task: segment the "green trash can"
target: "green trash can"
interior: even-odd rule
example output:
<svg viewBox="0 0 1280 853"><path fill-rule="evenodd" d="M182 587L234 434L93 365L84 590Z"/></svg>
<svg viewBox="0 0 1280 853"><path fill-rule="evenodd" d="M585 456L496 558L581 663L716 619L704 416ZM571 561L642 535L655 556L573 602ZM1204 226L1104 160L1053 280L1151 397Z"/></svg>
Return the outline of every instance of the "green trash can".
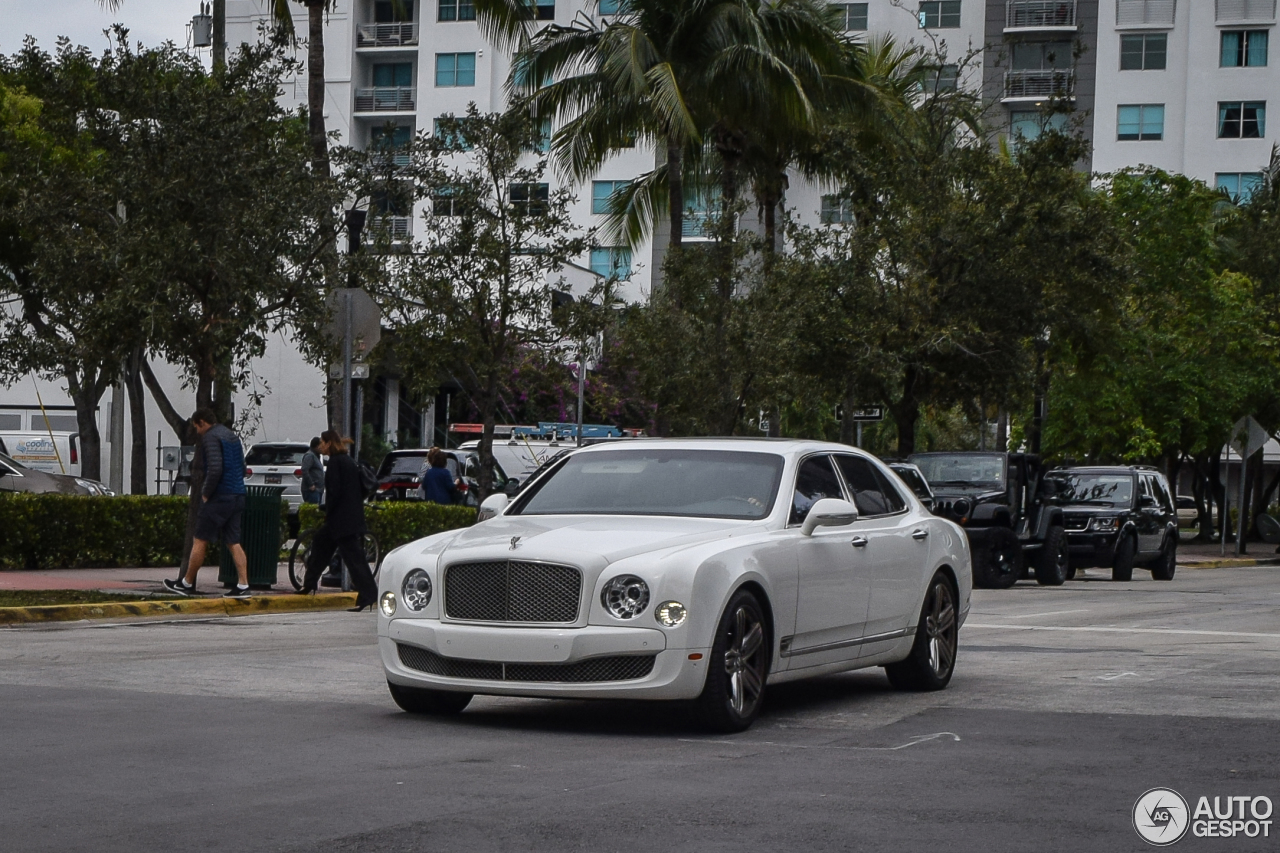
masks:
<svg viewBox="0 0 1280 853"><path fill-rule="evenodd" d="M241 543L246 552L249 584L253 588L269 588L277 582L280 546L280 519L284 486L251 485L246 487L245 509L242 519ZM218 581L225 586L231 587L237 581L234 563L229 548L222 547Z"/></svg>

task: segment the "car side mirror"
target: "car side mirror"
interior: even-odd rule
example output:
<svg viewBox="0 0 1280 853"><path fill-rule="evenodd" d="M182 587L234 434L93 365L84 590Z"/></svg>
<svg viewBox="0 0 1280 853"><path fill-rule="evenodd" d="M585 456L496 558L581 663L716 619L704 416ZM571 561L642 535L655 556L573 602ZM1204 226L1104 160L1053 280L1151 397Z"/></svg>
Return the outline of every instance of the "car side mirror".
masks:
<svg viewBox="0 0 1280 853"><path fill-rule="evenodd" d="M480 504L477 519L477 523L485 521L498 515L507 506L509 499L505 493L499 492L490 495Z"/></svg>
<svg viewBox="0 0 1280 853"><path fill-rule="evenodd" d="M837 526L842 526L850 524L857 520L858 514L856 507L851 503L842 499L830 498L824 498L816 502L810 509L803 522L801 530L804 535L811 536L818 527Z"/></svg>
<svg viewBox="0 0 1280 853"><path fill-rule="evenodd" d="M519 491L520 483L518 479L510 479L505 484L502 491L509 497L513 497Z"/></svg>

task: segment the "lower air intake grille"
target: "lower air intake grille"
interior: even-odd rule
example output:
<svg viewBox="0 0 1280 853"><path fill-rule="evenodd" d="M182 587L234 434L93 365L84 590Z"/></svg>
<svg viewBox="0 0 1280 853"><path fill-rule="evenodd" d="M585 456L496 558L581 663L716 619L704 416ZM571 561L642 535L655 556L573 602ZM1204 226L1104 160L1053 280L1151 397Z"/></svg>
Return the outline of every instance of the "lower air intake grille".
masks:
<svg viewBox="0 0 1280 853"><path fill-rule="evenodd" d="M652 673L655 655L636 655L601 657L568 664L542 664L486 662L444 657L428 650L404 644L397 644L399 658L406 667L438 676L451 678L516 682L590 683L633 680L642 678Z"/></svg>

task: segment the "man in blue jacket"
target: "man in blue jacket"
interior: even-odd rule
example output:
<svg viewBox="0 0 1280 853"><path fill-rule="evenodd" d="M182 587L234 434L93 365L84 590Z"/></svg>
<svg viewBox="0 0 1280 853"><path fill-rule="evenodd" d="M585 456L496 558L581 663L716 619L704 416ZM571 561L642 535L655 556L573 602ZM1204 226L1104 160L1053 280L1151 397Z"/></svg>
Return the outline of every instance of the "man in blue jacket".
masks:
<svg viewBox="0 0 1280 853"><path fill-rule="evenodd" d="M205 473L201 497L202 503L197 515L192 548L185 575L178 582L165 578L164 583L169 590L182 595L194 595L197 573L204 562L209 542L217 540L230 550L237 573L237 584L225 594L226 598L246 599L250 597L247 575L247 556L241 544L241 521L244 509L246 491L244 483L245 467L241 441L228 427L219 424L212 410L201 408L190 418L202 444Z"/></svg>

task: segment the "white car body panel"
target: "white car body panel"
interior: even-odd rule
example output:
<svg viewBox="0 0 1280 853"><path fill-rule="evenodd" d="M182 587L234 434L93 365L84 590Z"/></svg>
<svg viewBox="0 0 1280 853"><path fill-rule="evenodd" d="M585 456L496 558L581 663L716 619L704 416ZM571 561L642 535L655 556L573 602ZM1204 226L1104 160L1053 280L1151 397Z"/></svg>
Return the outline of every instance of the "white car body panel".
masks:
<svg viewBox="0 0 1280 853"><path fill-rule="evenodd" d="M785 458L778 495L766 518L758 520L621 515L516 515L519 499L486 522L415 541L386 555L380 574L380 595L393 591L399 599L405 574L422 568L432 581L433 597L420 613L409 612L402 601L393 617L378 613L379 644L388 680L401 685L481 694L589 698L692 699L702 691L714 634L728 599L745 584L755 587L772 623L770 683L897 661L909 653L928 583L939 567L948 567L957 585L960 624L967 615L972 584L967 540L957 526L928 512L905 486L900 489L907 511L894 515L859 519L846 526L818 528L810 537L788 522L800 460L815 453L848 453L868 459L897 484L896 477L871 456L842 445L812 441L703 439L641 440L583 448L575 453L642 450L659 443L663 449L765 452ZM454 564L508 560L575 566L582 571L582 592L576 621L563 624L460 621L442 613L442 567ZM656 654L650 674L626 681L579 683L468 679L440 676L406 666L399 657L397 643L459 660L516 663L571 664L602 656ZM642 578L650 589L650 605L635 619L621 620L605 610L600 594L611 578L629 574ZM658 603L675 599L688 607L688 618L676 628L662 628L653 616ZM866 537L866 546L853 547L854 537Z"/></svg>

